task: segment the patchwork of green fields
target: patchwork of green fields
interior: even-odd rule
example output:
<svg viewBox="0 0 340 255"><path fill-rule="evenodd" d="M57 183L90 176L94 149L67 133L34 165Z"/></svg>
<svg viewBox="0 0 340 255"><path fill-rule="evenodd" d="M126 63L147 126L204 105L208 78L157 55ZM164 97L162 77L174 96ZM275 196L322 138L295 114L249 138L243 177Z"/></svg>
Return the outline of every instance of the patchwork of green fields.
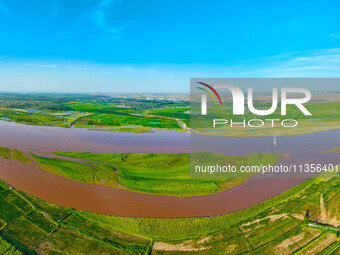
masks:
<svg viewBox="0 0 340 255"><path fill-rule="evenodd" d="M101 131L113 131L120 132L137 133L153 133L153 131L152 129L140 128L93 128L88 130Z"/></svg>
<svg viewBox="0 0 340 255"><path fill-rule="evenodd" d="M84 101L86 102L74 102L66 104L64 104L68 107L78 111L88 112L97 113L97 112L102 113L114 113L118 111L116 110L124 111L128 111L128 108L124 108L116 107L110 104L104 103L96 103L96 101L88 102Z"/></svg>
<svg viewBox="0 0 340 255"><path fill-rule="evenodd" d="M5 240L1 237L0 238L0 254L17 255L21 255L23 254L12 245Z"/></svg>
<svg viewBox="0 0 340 255"><path fill-rule="evenodd" d="M152 115L146 112L155 105L161 105L164 107L174 107L178 104L164 102L140 101L142 102L125 100L128 107L122 107L125 105L108 103L101 99L91 99L86 97L76 102L71 102L65 103L61 100L59 107L54 106L52 109L46 108L46 110L6 108L0 108L0 120L10 121L15 122L32 125L51 126L56 126L68 128L72 126L84 128L111 127L143 127L148 129L155 128L160 129L183 130L175 118L182 118L189 126L189 114L181 113L187 108L167 108L156 110ZM120 129L110 128L105 131L123 131ZM122 132L138 132L138 131L130 129ZM58 108L67 110L63 111L57 110ZM14 102L8 101L9 106ZM130 108L129 103L135 107ZM183 106L181 103L177 106ZM68 97L63 100L67 101ZM134 106L136 103L138 107Z"/></svg>
<svg viewBox="0 0 340 255"><path fill-rule="evenodd" d="M175 120L145 116L137 116L126 114L109 114L102 113L98 114L94 114L83 117L77 120L73 125L76 127L78 126L83 128L86 127L86 128L101 127L105 126L109 127L132 126L138 126L151 128L170 129L177 129L177 130L181 129L177 121Z"/></svg>
<svg viewBox="0 0 340 255"><path fill-rule="evenodd" d="M222 135L237 136L264 136L281 135L291 135L340 128L340 103L334 102L313 102L306 104L306 108L312 113L312 116L305 116L296 106L288 105L287 110L290 119L294 119L298 121L298 126L294 128L282 128L279 122L275 123L275 128L271 127L271 122L265 121L267 119L275 119L282 120L279 107L273 114L266 116L254 116L248 109L242 118L238 118L234 116L233 121L238 122L245 120L249 120L254 118L264 120L265 124L262 128L250 127L234 127L232 128L228 125L223 125L216 130L211 130L212 122L213 119L229 119L232 114L232 110L230 106L222 109L218 107L209 107L209 116L199 117L200 107L190 109L189 105L177 104L158 103L145 101L141 102L136 101L122 100L124 103L115 104L96 99L84 99L75 102L61 103L59 109L68 109L65 111L60 111L48 109L44 110L21 109L7 108L0 108L0 120L10 121L33 125L88 128L92 129L103 127L107 127L107 131L123 131L115 128L120 127L130 128L124 132L138 132L135 130L130 129L132 127L151 129L186 130L177 120L194 129L204 134L216 134L216 132L225 131ZM258 109L267 109L271 106L262 103L255 107ZM195 118L194 127L190 123L190 119ZM158 104L163 108L152 108ZM196 116L190 116L190 112ZM130 102L133 107L130 107Z"/></svg>
<svg viewBox="0 0 340 255"><path fill-rule="evenodd" d="M166 129L175 129L180 130L181 128L176 120L178 118L185 120L189 123L189 114L180 113L189 108L168 108L148 111L139 108L135 109L119 107L104 103L73 103L65 105L77 111L92 113L91 115L78 119L74 124L75 127L81 127L86 128L107 126L110 127L131 126ZM112 130L116 132L121 130Z"/></svg>
<svg viewBox="0 0 340 255"><path fill-rule="evenodd" d="M222 190L236 186L252 175L247 174L243 176L232 176L222 179L194 179L190 177L190 156L188 153L176 154L166 154L148 153L142 154L132 153L110 154L87 153L65 152L56 152L55 154L85 160L85 162L76 162L59 159L40 157L32 155L33 159L37 162L42 170L81 182L96 183L137 191L155 194L181 196L199 195L215 193ZM239 156L215 155L221 162L228 162L235 166L239 166L243 164L275 164L281 157L268 153L259 153L259 154Z"/></svg>
<svg viewBox="0 0 340 255"><path fill-rule="evenodd" d="M340 228L339 197L340 193L340 177L327 175L322 178L311 179L277 196L251 208L238 212L220 216L199 218L179 218L171 219L118 217L73 210L53 205L9 188L6 184L0 182L0 222L1 248L11 250L16 254L34 254L35 251L50 254L61 251L67 254L111 254L147 254L152 250L151 254L239 254L243 253L256 254L338 254L340 250L339 232Z"/></svg>
<svg viewBox="0 0 340 255"><path fill-rule="evenodd" d="M26 124L32 125L49 126L70 127L75 120L82 116L87 115L83 113L71 112L65 112L47 111L43 111L12 109L2 108L0 111L0 120L11 121Z"/></svg>
<svg viewBox="0 0 340 255"><path fill-rule="evenodd" d="M158 109L153 109L146 112L150 115L161 116L179 119L183 121L189 128L190 124L190 107L182 107L178 108L174 108Z"/></svg>
<svg viewBox="0 0 340 255"><path fill-rule="evenodd" d="M102 227L85 220L80 216L75 214L73 210L57 206L32 197L18 191L12 189L7 185L0 181L0 217L1 221L0 234L0 253L7 250L11 255L22 254L33 254L40 253L54 254L62 251L67 254L146 254L150 249L151 242L150 239L133 236Z"/></svg>
<svg viewBox="0 0 340 255"><path fill-rule="evenodd" d="M317 247L321 250L327 249L328 246L339 242L337 235L340 225L340 217L339 212L335 212L339 207L338 197L340 185L340 181L338 177L323 179L312 179L274 198L246 210L221 216L204 218L164 219L131 218L107 216L85 212L77 212L86 218L103 226L110 227L132 234L146 236L155 240L153 250L154 254L166 254L170 251L175 254L239 254L247 251L253 254L291 254L298 251L303 254L309 250L314 250L316 242L325 235L330 235L328 242ZM331 218L337 220L336 226L330 221L325 221L320 224L317 215L322 210L328 212ZM324 205L320 204L320 196L326 197ZM332 226L334 230L330 230L319 226ZM314 227L309 224L318 226Z"/></svg>

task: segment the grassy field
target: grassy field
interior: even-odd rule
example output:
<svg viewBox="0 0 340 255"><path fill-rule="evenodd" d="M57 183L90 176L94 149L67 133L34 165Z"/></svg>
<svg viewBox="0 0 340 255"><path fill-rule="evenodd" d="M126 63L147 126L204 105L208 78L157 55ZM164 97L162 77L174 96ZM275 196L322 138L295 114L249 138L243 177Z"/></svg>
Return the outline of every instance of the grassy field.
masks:
<svg viewBox="0 0 340 255"><path fill-rule="evenodd" d="M222 125L216 129L211 128L213 119L230 119L232 115L231 105L225 105L222 109L218 107L208 107L209 114L203 118L200 114L200 106L190 109L188 100L178 102L161 99L155 100L132 98L117 98L101 95L52 95L39 97L30 95L26 100L24 95L8 96L7 100L0 101L0 120L10 121L33 125L68 127L72 126L93 129L104 127L108 131L121 131L117 127L129 128L133 127L151 129L149 128L186 131L177 121L177 119L189 127L203 134L234 136L264 136L283 135L292 135L308 133L340 128L340 104L334 99L328 100L332 95L318 96L323 99L312 101L305 106L313 116L304 116L301 111L294 106L288 105L286 118L298 120L298 126L294 128L281 127L279 122L275 122L275 127L271 127L271 122L265 119L286 119L280 113L280 107L272 115L264 116L255 116L246 108L245 115L240 118L236 116L233 117L234 122L253 119L260 119L266 121L262 128L254 127L236 127L230 128L230 125ZM256 109L268 109L270 106L267 101L258 100ZM123 132L129 132L134 130L127 130Z"/></svg>
<svg viewBox="0 0 340 255"><path fill-rule="evenodd" d="M66 127L70 127L75 120L82 116L86 115L88 114L73 112L68 112L46 111L25 110L23 109L14 109L0 108L0 120L10 121L25 124L31 125L52 126Z"/></svg>
<svg viewBox="0 0 340 255"><path fill-rule="evenodd" d="M151 243L149 239L128 235L123 233L114 231L86 221L81 217L74 214L73 210L67 208L63 208L37 199L15 190L9 188L9 186L0 181L0 200L1 206L0 217L2 224L0 231L0 254L32 254L41 253L54 254L62 251L67 254L145 254L149 251ZM2 251L7 251L10 253L2 253ZM15 200L11 199L15 196Z"/></svg>
<svg viewBox="0 0 340 255"><path fill-rule="evenodd" d="M96 168L95 165L86 164L70 161L58 159L52 159L44 157L34 156L36 155L31 154L32 158L36 161L41 169L42 170L61 176L81 182L90 183L100 183L105 184L111 186L116 186L115 178L114 169L110 167L105 167L105 166Z"/></svg>
<svg viewBox="0 0 340 255"><path fill-rule="evenodd" d="M107 103L102 103L96 102L94 101L90 102L84 101L86 102L73 102L65 105L68 107L73 109L73 110L85 112L100 113L118 113L116 112L123 111L128 112L129 110L130 109L126 108L117 107Z"/></svg>
<svg viewBox="0 0 340 255"><path fill-rule="evenodd" d="M111 154L86 153L64 152L57 152L55 154L85 160L88 160L84 162L74 162L61 159L53 159L44 157L32 156L40 166L42 170L78 181L82 182L102 184L131 190L155 194L182 196L210 194L235 186L247 179L251 175L237 176L232 176L222 179L193 179L190 175L190 155L186 153L180 154L165 154L149 153L141 154L133 153ZM273 154L265 153L241 156L215 155L221 162L229 162L236 166L243 164L274 164L281 158Z"/></svg>
<svg viewBox="0 0 340 255"><path fill-rule="evenodd" d="M0 120L9 121L32 125L51 126L56 126L69 128L71 126L91 129L101 127L123 127L121 128L107 128L106 131L110 131L132 132L138 133L145 132L150 132L150 128L182 130L182 129L176 120L172 118L166 117L161 114L157 117L145 114L145 113L138 110L125 110L120 108L97 104L81 104L79 105L72 105L71 111L52 111L48 110L44 111L39 111L33 110L0 108ZM124 131L123 130L124 126L131 127L144 127L134 129L128 128Z"/></svg>
<svg viewBox="0 0 340 255"><path fill-rule="evenodd" d="M17 255L21 255L23 254L12 245L5 240L1 237L0 238L0 254Z"/></svg>
<svg viewBox="0 0 340 255"><path fill-rule="evenodd" d="M32 125L51 126L56 126L68 128L72 126L85 128L108 127L107 131L122 131L114 128L117 127L139 127L176 130L183 130L176 120L174 116L165 113L168 108L170 113L174 109L185 109L190 103L186 101L178 101L163 99L116 98L105 95L61 95L57 94L53 95L30 95L14 94L12 95L0 95L0 120L9 121ZM147 111L154 108L166 110L163 112L159 110L159 114L148 114ZM181 114L183 118L188 120L188 114ZM131 132L134 130L127 130L124 132Z"/></svg>
<svg viewBox="0 0 340 255"><path fill-rule="evenodd" d="M99 127L119 127L124 126L143 127L150 128L167 129L171 129L180 130L181 129L177 121L175 120L145 116L138 116L127 114L112 114L100 113L98 114L94 114L83 117L77 120L74 124L75 127L79 126L88 128Z"/></svg>
<svg viewBox="0 0 340 255"><path fill-rule="evenodd" d="M133 218L109 216L74 210L53 205L9 188L6 184L0 182L0 198L1 208L0 217L2 224L0 232L4 246L10 249L27 254L31 254L35 251L50 254L58 251L62 251L68 254L90 254L94 252L102 254L146 254L150 252L154 254L239 254L243 253L258 254L338 254L340 244L337 234L340 229L339 203L340 177L325 175L324 177L311 179L277 196L251 208L238 212L220 216L200 218L183 218L167 219L145 218Z"/></svg>
<svg viewBox="0 0 340 255"><path fill-rule="evenodd" d="M6 159L12 159L21 161L27 164L33 163L32 162L27 155L23 152L19 150L15 149L11 149L4 147L0 147L0 157L2 157Z"/></svg>
<svg viewBox="0 0 340 255"><path fill-rule="evenodd" d="M113 131L120 132L137 133L153 133L153 131L152 129L132 128L96 128L98 129L93 128L88 130L101 131Z"/></svg>
<svg viewBox="0 0 340 255"><path fill-rule="evenodd" d="M274 249L278 245L296 235L300 235L306 229L311 228L308 224L314 220L313 224L319 224L315 218L320 210L326 210L332 219L336 218L337 224L333 227L339 229L339 216L335 211L339 206L338 196L340 185L340 179L336 177L325 179L312 179L274 198L248 209L238 212L220 216L204 218L168 219L129 218L100 215L86 212L78 212L87 219L107 227L114 226L113 228L132 234L146 236L155 240L177 245L192 246L200 249L203 245L207 248L212 247L226 248L227 244L235 244L235 241L246 239L246 250L258 249L267 251L267 253L258 253L254 252L254 254L267 254L269 250ZM330 233L336 235L336 232L321 228L316 230L312 228L313 232L319 233L324 232ZM326 197L324 206L320 204L320 196ZM299 248L298 244L295 248L286 254L290 254L295 250ZM207 250L207 254L214 254L213 250ZM326 221L322 223L332 225L331 221ZM235 237L229 239L228 234ZM299 239L293 242L299 244ZM309 236L305 232L302 236ZM185 238L185 241L178 241ZM278 237L281 242L277 242ZM240 247L235 250L239 251Z"/></svg>
<svg viewBox="0 0 340 255"><path fill-rule="evenodd" d="M190 127L190 107L181 107L179 108L174 108L160 109L156 109L148 110L147 113L148 114L152 116L161 116L178 119L182 120L187 126L188 127Z"/></svg>
<svg viewBox="0 0 340 255"><path fill-rule="evenodd" d="M171 114L163 114L169 111L169 113L174 112L174 109L188 109L186 108L167 108L158 110L159 114L156 114L157 110L150 110L153 111L151 115L148 108L143 109L143 107L131 108L125 108L106 103L80 103L67 104L66 106L81 112L94 113L90 115L79 119L73 124L76 126L88 128L105 126L112 127L131 126L151 128L168 129L172 129L181 130L181 128L177 122L176 117ZM189 114L182 114L179 118L189 120ZM149 103L145 102L146 106L151 106ZM116 132L120 130L112 130Z"/></svg>

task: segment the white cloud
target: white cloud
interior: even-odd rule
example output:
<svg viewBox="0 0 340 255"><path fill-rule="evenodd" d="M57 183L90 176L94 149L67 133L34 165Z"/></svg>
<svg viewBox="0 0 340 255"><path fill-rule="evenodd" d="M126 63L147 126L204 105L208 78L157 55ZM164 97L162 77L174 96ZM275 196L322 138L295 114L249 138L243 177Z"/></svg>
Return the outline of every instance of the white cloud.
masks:
<svg viewBox="0 0 340 255"><path fill-rule="evenodd" d="M340 38L340 33L336 33L338 34L330 34L330 36L337 39Z"/></svg>
<svg viewBox="0 0 340 255"><path fill-rule="evenodd" d="M26 66L34 67L45 68L56 68L59 66L56 64L50 64L42 62L28 62L30 63L25 63Z"/></svg>
<svg viewBox="0 0 340 255"><path fill-rule="evenodd" d="M133 72L135 69L130 66L125 66L123 67L122 68L122 69L130 72Z"/></svg>
<svg viewBox="0 0 340 255"><path fill-rule="evenodd" d="M74 26L70 28L70 29L56 35L58 37L65 38L67 39L73 36L77 33L82 31L85 27L88 30L89 27L90 26L103 34L107 35L109 39L114 38L134 22L130 20L119 20L109 17L110 9L115 0L103 0L92 9L84 13L74 22ZM89 35L89 33L87 30L87 34Z"/></svg>
<svg viewBox="0 0 340 255"><path fill-rule="evenodd" d="M256 63L245 65L229 66L234 70L239 70L238 75L257 77L340 77L340 48L335 48L331 49L319 50L307 52L299 52L277 57L269 58L260 64ZM248 70L246 71L239 71L241 70Z"/></svg>
<svg viewBox="0 0 340 255"><path fill-rule="evenodd" d="M116 21L112 21L108 22L104 12L100 10L93 12L92 19L93 23L105 33L110 34L117 34L119 33L128 27L129 23L128 22Z"/></svg>
<svg viewBox="0 0 340 255"><path fill-rule="evenodd" d="M110 20L107 16L107 13L108 9L115 0L105 0L101 1L96 10L93 11L91 15L92 22L105 33L110 34L112 35L117 34L126 29L131 23L131 21Z"/></svg>
<svg viewBox="0 0 340 255"><path fill-rule="evenodd" d="M150 69L146 72L149 74L153 74L157 72L157 70L153 68L151 69Z"/></svg>

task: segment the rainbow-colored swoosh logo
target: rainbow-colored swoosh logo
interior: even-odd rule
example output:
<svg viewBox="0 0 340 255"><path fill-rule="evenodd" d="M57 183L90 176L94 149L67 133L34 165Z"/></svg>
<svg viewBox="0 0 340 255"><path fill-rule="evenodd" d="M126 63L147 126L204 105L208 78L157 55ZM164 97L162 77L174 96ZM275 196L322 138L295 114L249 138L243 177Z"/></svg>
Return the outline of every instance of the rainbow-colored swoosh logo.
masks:
<svg viewBox="0 0 340 255"><path fill-rule="evenodd" d="M216 90L211 86L205 83L201 82L197 82L197 83L202 85L206 87L212 91L217 97L219 101L221 106L223 105L220 97ZM216 106L217 103L215 98L212 93L208 90L204 88L198 87L197 88L201 90L202 90L208 94L213 100Z"/></svg>

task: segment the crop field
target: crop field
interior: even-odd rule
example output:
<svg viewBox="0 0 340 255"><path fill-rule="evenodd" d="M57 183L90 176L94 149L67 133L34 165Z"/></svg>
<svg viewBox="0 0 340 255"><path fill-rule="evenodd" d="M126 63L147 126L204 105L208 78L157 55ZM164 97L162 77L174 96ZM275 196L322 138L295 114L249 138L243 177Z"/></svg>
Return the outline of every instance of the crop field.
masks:
<svg viewBox="0 0 340 255"><path fill-rule="evenodd" d="M11 95L0 95L0 120L9 121L33 125L88 128L97 130L103 127L106 131L139 132L130 128L141 129L152 129L150 128L185 131L188 126L203 134L220 135L223 130L223 135L232 136L264 136L301 134L340 128L340 104L335 100L327 100L333 96L317 95L318 99L306 104L306 108L311 112L313 116L304 116L300 110L294 106L288 104L289 119L294 119L298 121L298 126L294 128L286 128L281 126L279 122L274 123L274 127L265 119L283 119L279 108L272 114L268 116L255 116L247 109L243 118L233 118L234 122L256 118L265 121L262 128L237 126L232 128L228 125L222 125L215 129L211 129L213 118L229 119L232 114L231 104L226 104L223 109L216 107L208 107L209 115L204 119L197 115L200 111L200 106L190 110L189 101L182 101L162 99L130 98L121 98L105 95L28 95L15 94ZM270 109L270 104L266 101L259 100L256 109ZM128 128L124 131L116 128Z"/></svg>
<svg viewBox="0 0 340 255"><path fill-rule="evenodd" d="M22 109L8 109L2 108L0 111L0 120L11 121L24 124L34 125L49 126L70 127L73 122L78 118L85 115L84 113L71 112L67 112L37 111L29 109L28 110Z"/></svg>
<svg viewBox="0 0 340 255"><path fill-rule="evenodd" d="M2 192L0 192L1 210L0 217L3 224L0 231L1 254L7 254L1 251L8 251L8 254L36 254L36 252L52 254L61 250L69 254L86 254L84 253L101 254L145 254L150 248L151 241L145 238L137 237L111 230L86 221L82 218L74 215L73 210L57 206L32 197L11 188L1 181ZM10 198L16 197L15 201ZM3 208L3 203L7 204Z"/></svg>
<svg viewBox="0 0 340 255"><path fill-rule="evenodd" d="M237 254L245 253L254 254L338 254L340 245L339 239L340 221L338 211L339 205L340 177L327 174L322 177L311 179L275 197L255 206L239 212L219 216L199 218L179 218L171 219L118 217L73 210L48 203L10 188L5 183L0 182L1 189L0 194L1 208L0 219L3 224L0 230L2 249L10 250L15 254L35 254L35 252L51 254L61 250L69 254L81 254L94 252L102 254L165 254Z"/></svg>
<svg viewBox="0 0 340 255"><path fill-rule="evenodd" d="M73 109L73 110L85 112L100 113L116 113L120 111L127 112L129 111L129 108L124 108L115 106L111 104L105 103L97 103L97 102L93 100L91 101L90 99L90 102L84 101L86 102L74 102L66 104L64 105L66 106Z"/></svg>
<svg viewBox="0 0 340 255"><path fill-rule="evenodd" d="M308 181L276 197L254 207L242 211L221 216L207 218L177 219L155 219L114 217L83 212L78 212L83 216L88 219L104 226L115 226L114 229L120 229L132 234L147 236L155 240L153 251L157 254L162 254L171 251L177 254L197 254L195 253L210 254L224 253L237 254L247 251L253 254L291 254L302 249L306 252L310 249L314 249L314 243L321 235L330 234L329 243L337 242L337 232L339 228L339 218L333 215L338 221L338 225L333 225L329 222L322 224L312 219L313 215L323 208L320 204L321 193L328 196L326 203L330 205L324 210L329 211L339 207L339 201L335 196L339 191L340 181L338 177L330 178L326 179L316 179ZM306 203L311 205L306 210L305 203L300 197L306 197ZM333 226L333 231L321 226Z"/></svg>
<svg viewBox="0 0 340 255"><path fill-rule="evenodd" d="M175 129L180 130L181 128L175 119L177 118L189 123L189 114L181 113L189 108L167 108L148 111L152 105L148 102L140 103L138 108L130 107L126 108L121 105L117 105L105 103L84 103L74 102L76 103L67 104L66 106L80 112L94 113L94 114L81 118L73 124L76 126L90 128L94 126L100 127L103 126L115 127L126 126L131 126L166 129ZM141 107L144 103L146 107ZM173 107L171 103L169 106ZM164 104L161 106L166 107Z"/></svg>
<svg viewBox="0 0 340 255"><path fill-rule="evenodd" d="M167 119L163 118L159 118L144 116L136 116L128 114L109 114L102 113L98 114L94 114L83 117L78 119L73 125L76 127L88 128L99 127L113 127L128 126L145 127L149 128L170 129L175 129L180 130L181 128L176 120Z"/></svg>
<svg viewBox="0 0 340 255"><path fill-rule="evenodd" d="M54 154L74 158L78 158L85 161L77 162L60 159L42 157L31 154L42 170L81 182L102 184L114 187L155 194L181 196L211 194L237 185L247 179L250 175L246 175L236 178L232 177L221 179L196 179L190 178L190 157L188 153L178 154L163 154L149 153L141 154L133 153L111 154L85 153L65 152L57 152ZM224 162L227 161L236 166L243 164L275 164L281 157L268 153L241 156L215 155L220 160Z"/></svg>
<svg viewBox="0 0 340 255"><path fill-rule="evenodd" d="M137 133L153 133L153 131L152 129L142 128L93 128L88 130L101 131L113 131L120 132Z"/></svg>
<svg viewBox="0 0 340 255"><path fill-rule="evenodd" d="M16 248L1 237L0 238L0 254L17 255L22 255L22 253L16 249Z"/></svg>
<svg viewBox="0 0 340 255"><path fill-rule="evenodd" d="M9 121L33 125L88 128L98 130L102 128L114 132L120 131L125 132L143 132L130 129L156 129L179 130L185 131L188 126L203 134L220 135L223 130L223 135L232 136L264 136L301 134L340 128L340 103L327 99L327 95L318 96L324 99L312 101L305 106L312 114L312 116L305 116L296 106L288 105L287 110L290 119L298 120L298 126L294 128L281 127L280 122L275 122L273 128L271 122L265 119L284 119L280 112L280 107L273 114L266 116L255 116L246 108L245 116L232 118L235 123L256 118L264 121L264 127L235 126L232 128L228 125L221 125L214 129L211 128L213 119L230 119L232 115L232 109L229 103L222 108L218 107L208 107L209 114L203 118L199 115L200 109L199 105L190 110L189 101L180 101L159 99L117 98L105 95L50 95L46 96L24 95L0 96L0 120ZM256 109L270 109L268 102L259 100ZM117 128L129 128L124 131ZM260 123L253 122L253 126ZM1 100L2 96L7 100Z"/></svg>
<svg viewBox="0 0 340 255"><path fill-rule="evenodd" d="M180 130L181 128L178 123L173 116L169 116L162 114L147 114L147 111L139 108L138 109L117 107L111 104L103 103L73 103L71 104L67 104L67 106L77 111L89 113L94 113L85 117L79 118L74 124L75 127L91 128L96 127L117 127L126 126L167 129L175 129ZM166 107L165 111L169 111L174 110L172 108L168 109ZM184 115L182 116L188 118L188 116ZM174 108L177 109L185 109L183 108ZM114 131L121 131L119 130L111 130Z"/></svg>
<svg viewBox="0 0 340 255"><path fill-rule="evenodd" d="M158 109L153 109L146 112L150 115L161 116L179 119L183 121L189 128L190 124L190 107L179 107L181 108L176 108Z"/></svg>
<svg viewBox="0 0 340 255"><path fill-rule="evenodd" d="M110 127L105 131L123 131L120 129L115 129L115 127L143 127L147 130L151 128L177 130L183 130L174 116L165 113L168 111L175 113L173 109L182 109L186 109L189 103L186 101L178 101L162 99L150 99L116 98L104 95L61 95L57 94L53 95L33 95L12 94L10 95L0 95L0 120L14 122L31 125L54 126L69 128L73 126L85 128ZM160 109L159 114L148 114L147 112L154 108ZM179 113L184 119L188 119L189 114ZM129 129L122 132L131 132L138 131Z"/></svg>

